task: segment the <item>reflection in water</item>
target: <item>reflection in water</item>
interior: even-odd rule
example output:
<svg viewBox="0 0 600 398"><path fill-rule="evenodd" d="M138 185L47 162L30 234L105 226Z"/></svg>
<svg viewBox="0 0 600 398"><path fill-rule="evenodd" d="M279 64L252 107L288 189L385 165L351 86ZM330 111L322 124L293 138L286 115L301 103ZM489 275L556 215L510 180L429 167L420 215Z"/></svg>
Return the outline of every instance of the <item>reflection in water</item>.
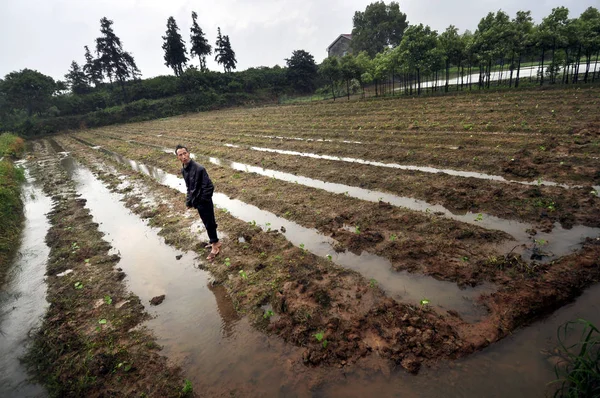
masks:
<svg viewBox="0 0 600 398"><path fill-rule="evenodd" d="M349 252L336 253L335 248L337 242L332 238L321 234L316 230L305 227L257 207L229 197L221 193L214 193L213 201L217 207L227 209L232 216L247 222L254 222L265 229L270 225L273 229L284 230L285 237L298 248L302 244L304 249L320 257L330 256L334 263L358 272L368 279L375 279L378 285L390 296L408 303L419 304L423 298L427 298L433 307L442 310L455 310L467 321L476 321L486 314L486 310L474 301L483 293L490 293L494 290L492 286L483 284L474 288L461 289L454 283L438 280L433 277L409 273L405 271L398 272L392 271L392 263L387 259L364 251L359 255ZM99 149L117 161L154 178L160 183L184 193L186 189L183 179L157 168L141 164L104 149Z"/></svg>
<svg viewBox="0 0 600 398"><path fill-rule="evenodd" d="M29 377L20 361L30 343L29 336L30 331L39 326L47 306L45 299L46 289L44 278L49 250L45 243L45 237L49 228L49 223L45 215L51 208L52 202L32 181L26 169L27 182L23 187L23 193L25 220L22 240L16 257L10 269L6 285L2 287L0 298L0 397L42 397L47 395L42 386L28 382Z"/></svg>
<svg viewBox="0 0 600 398"><path fill-rule="evenodd" d="M216 300L216 303L219 314L223 322L222 329L225 337L231 337L234 333L234 328L236 324L240 319L240 317L234 307L230 298L227 294L225 287L222 285L213 285L209 282L208 288L213 294Z"/></svg>

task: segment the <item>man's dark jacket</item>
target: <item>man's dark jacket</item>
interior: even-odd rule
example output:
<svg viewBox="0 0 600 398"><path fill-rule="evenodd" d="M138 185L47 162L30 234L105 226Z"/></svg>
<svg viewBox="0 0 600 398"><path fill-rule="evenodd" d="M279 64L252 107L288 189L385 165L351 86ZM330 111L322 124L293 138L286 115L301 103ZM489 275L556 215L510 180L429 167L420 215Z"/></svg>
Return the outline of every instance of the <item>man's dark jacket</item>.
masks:
<svg viewBox="0 0 600 398"><path fill-rule="evenodd" d="M186 205L196 207L203 202L209 201L212 197L214 191L214 187L204 167L192 160L190 160L186 166L182 168L182 172L187 188L187 192Z"/></svg>

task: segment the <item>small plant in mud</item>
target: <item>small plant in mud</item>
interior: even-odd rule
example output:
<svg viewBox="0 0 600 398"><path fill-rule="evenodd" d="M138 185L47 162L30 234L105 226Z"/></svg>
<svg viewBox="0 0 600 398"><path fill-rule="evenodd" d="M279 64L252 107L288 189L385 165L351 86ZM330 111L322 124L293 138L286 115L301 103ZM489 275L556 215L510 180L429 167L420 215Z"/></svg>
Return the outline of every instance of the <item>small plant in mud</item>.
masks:
<svg viewBox="0 0 600 398"><path fill-rule="evenodd" d="M360 234L361 230L360 232L360 228L357 224L355 227L355 234Z"/></svg>
<svg viewBox="0 0 600 398"><path fill-rule="evenodd" d="M81 290L84 286L82 282L79 281L74 283L74 288L79 290L80 288Z"/></svg>
<svg viewBox="0 0 600 398"><path fill-rule="evenodd" d="M483 215L482 213L478 213L478 214L474 220L477 221L482 221L483 219Z"/></svg>
<svg viewBox="0 0 600 398"><path fill-rule="evenodd" d="M302 242L299 246L302 252L302 254L306 254L305 246Z"/></svg>
<svg viewBox="0 0 600 398"><path fill-rule="evenodd" d="M257 221L253 220L249 222L249 226L250 225L254 227L256 226L256 222Z"/></svg>
<svg viewBox="0 0 600 398"><path fill-rule="evenodd" d="M541 246L543 246L547 244L547 241L543 239L535 239L534 242L534 244Z"/></svg>
<svg viewBox="0 0 600 398"><path fill-rule="evenodd" d="M90 259L88 258L87 257L84 261L85 264L88 265L90 264Z"/></svg>
<svg viewBox="0 0 600 398"><path fill-rule="evenodd" d="M326 257L328 260L328 261L332 261L332 256L329 254L327 254Z"/></svg>
<svg viewBox="0 0 600 398"><path fill-rule="evenodd" d="M272 310L268 310L263 314L263 318L266 319L270 319L273 315L274 317L274 312Z"/></svg>
<svg viewBox="0 0 600 398"><path fill-rule="evenodd" d="M461 256L461 261L463 262L467 262L469 261L469 257L467 256L463 256L462 258Z"/></svg>
<svg viewBox="0 0 600 398"><path fill-rule="evenodd" d="M394 242L395 240L396 242L397 236L398 235L393 234L391 234L390 239L390 241Z"/></svg>
<svg viewBox="0 0 600 398"><path fill-rule="evenodd" d="M323 332L319 332L315 334L314 335L315 339L322 344L323 348L326 348L328 344L328 342L325 338L324 340L324 334Z"/></svg>
<svg viewBox="0 0 600 398"><path fill-rule="evenodd" d="M228 212L230 211L226 208L222 208L221 211L226 214L230 213Z"/></svg>
<svg viewBox="0 0 600 398"><path fill-rule="evenodd" d="M375 288L378 284L377 280L376 280L372 278L369 281L369 287L371 288Z"/></svg>
<svg viewBox="0 0 600 398"><path fill-rule="evenodd" d="M107 324L107 321L104 317L103 319L101 319L97 322L101 325L103 325Z"/></svg>
<svg viewBox="0 0 600 398"><path fill-rule="evenodd" d="M224 264L228 267L232 266L231 265L230 258L229 259L228 257L224 259Z"/></svg>
<svg viewBox="0 0 600 398"><path fill-rule="evenodd" d="M271 230L271 223L268 223L268 221L265 225L267 228L267 232L270 232Z"/></svg>
<svg viewBox="0 0 600 398"><path fill-rule="evenodd" d="M430 304L430 300L426 299L422 299L421 301L420 299L420 305L423 306L428 306L426 305Z"/></svg>
<svg viewBox="0 0 600 398"><path fill-rule="evenodd" d="M76 253L80 248L80 247L77 242L73 242L71 245L71 253Z"/></svg>
<svg viewBox="0 0 600 398"><path fill-rule="evenodd" d="M113 301L111 296L109 295L105 295L104 298L104 302L109 305L111 305Z"/></svg>
<svg viewBox="0 0 600 398"><path fill-rule="evenodd" d="M185 378L184 384L182 388L182 393L184 396L189 395L191 395L193 391L193 386L190 380L186 379Z"/></svg>
<svg viewBox="0 0 600 398"><path fill-rule="evenodd" d="M600 397L600 330L589 321L580 318L575 321L570 321L559 327L557 332L559 345L557 349L561 360L555 365L555 373L558 379L551 383L561 383L554 394L555 397ZM567 340L573 331L578 331L578 329L582 331L578 342L568 345Z"/></svg>
<svg viewBox="0 0 600 398"><path fill-rule="evenodd" d="M244 270L240 270L239 273L240 277L244 280L246 280L248 278L247 274Z"/></svg>

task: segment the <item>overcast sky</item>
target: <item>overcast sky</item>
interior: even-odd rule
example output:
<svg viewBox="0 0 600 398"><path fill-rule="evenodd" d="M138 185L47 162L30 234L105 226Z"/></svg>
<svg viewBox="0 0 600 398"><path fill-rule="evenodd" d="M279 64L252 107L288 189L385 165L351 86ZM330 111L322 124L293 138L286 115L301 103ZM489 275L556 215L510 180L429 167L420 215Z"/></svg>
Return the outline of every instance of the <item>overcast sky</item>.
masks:
<svg viewBox="0 0 600 398"><path fill-rule="evenodd" d="M213 48L218 25L224 35L229 35L232 47L236 54L238 70L261 66L285 65L285 58L289 58L294 50L303 49L311 53L319 64L326 56L326 48L342 33L351 33L354 11L362 11L373 1L347 0L223 0L216 1L192 0L0 0L0 77L4 77L7 73L25 68L35 69L56 79L63 79L72 60L84 64L84 44L93 50L99 33L99 20L105 16L114 21L113 29L121 39L125 50L133 54L144 77L171 74L171 70L164 65L162 43L168 17L174 16L184 39L188 44L192 10L198 12L199 22ZM571 17L577 17L589 6L600 7L600 0L509 0L503 1L481 0L476 1L454 0L405 0L398 3L411 24L423 23L440 32L453 23L462 32L466 29L474 31L480 19L489 12L501 9L513 17L518 10L530 10L536 23L551 12L553 7L562 6L569 8ZM208 60L208 67L213 70L222 70L211 55ZM197 58L190 62L198 66Z"/></svg>

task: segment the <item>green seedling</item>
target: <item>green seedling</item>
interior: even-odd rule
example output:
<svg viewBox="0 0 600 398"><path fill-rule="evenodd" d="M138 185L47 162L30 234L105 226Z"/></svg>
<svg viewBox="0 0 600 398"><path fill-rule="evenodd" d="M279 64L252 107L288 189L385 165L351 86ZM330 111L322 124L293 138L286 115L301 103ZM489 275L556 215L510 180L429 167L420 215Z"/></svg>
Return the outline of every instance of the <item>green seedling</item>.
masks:
<svg viewBox="0 0 600 398"><path fill-rule="evenodd" d="M327 254L326 257L329 261L332 261L332 256L329 254Z"/></svg>
<svg viewBox="0 0 600 398"><path fill-rule="evenodd" d="M282 256L278 255L277 255L273 258L277 261L281 261L282 260Z"/></svg>
<svg viewBox="0 0 600 398"><path fill-rule="evenodd" d="M193 391L193 386L190 380L186 379L185 379L183 388L182 389L182 394L184 395L188 395L192 393Z"/></svg>
<svg viewBox="0 0 600 398"><path fill-rule="evenodd" d="M266 223L265 225L267 228L267 232L270 232L271 230L271 223Z"/></svg>
<svg viewBox="0 0 600 398"><path fill-rule="evenodd" d="M107 323L107 320L103 318L104 319L100 319L98 322L99 324L103 325Z"/></svg>
<svg viewBox="0 0 600 398"><path fill-rule="evenodd" d="M537 184L538 186L542 185L543 180L542 179L540 176L537 180Z"/></svg>
<svg viewBox="0 0 600 398"><path fill-rule="evenodd" d="M393 234L390 236L390 241L394 242L397 238L397 235Z"/></svg>
<svg viewBox="0 0 600 398"><path fill-rule="evenodd" d="M315 334L314 335L314 336L318 342L322 342L324 338L324 334L323 332L319 332Z"/></svg>
<svg viewBox="0 0 600 398"><path fill-rule="evenodd" d="M256 226L256 222L255 220L251 220L253 221L249 222L249 226L250 225L254 227Z"/></svg>
<svg viewBox="0 0 600 398"><path fill-rule="evenodd" d="M244 270L240 270L239 272L239 276L240 275L242 279L246 280L248 277L247 278L247 274Z"/></svg>
<svg viewBox="0 0 600 398"><path fill-rule="evenodd" d="M89 265L90 263L90 259L88 258L84 260L85 264Z"/></svg>
<svg viewBox="0 0 600 398"><path fill-rule="evenodd" d="M110 295L105 295L104 300L105 303L109 305L111 305L113 301Z"/></svg>
<svg viewBox="0 0 600 398"><path fill-rule="evenodd" d="M469 257L468 256L464 256L460 259L462 260L460 261L467 262L469 261Z"/></svg>
<svg viewBox="0 0 600 398"><path fill-rule="evenodd" d="M273 315L274 317L274 312L272 310L268 310L263 314L263 318L266 319L270 319Z"/></svg>
<svg viewBox="0 0 600 398"><path fill-rule="evenodd" d="M534 243L540 246L543 246L547 244L547 241L543 239L536 239L535 238Z"/></svg>
<svg viewBox="0 0 600 398"><path fill-rule="evenodd" d="M82 282L78 281L79 282L74 283L74 288L80 290L78 289L82 289L84 286Z"/></svg>
<svg viewBox="0 0 600 398"><path fill-rule="evenodd" d="M483 219L483 215L484 214L480 213L476 216L475 221L482 221Z"/></svg>
<svg viewBox="0 0 600 398"><path fill-rule="evenodd" d="M431 302L427 299L422 299L421 301L420 299L420 304L423 306L425 306L429 304Z"/></svg>
<svg viewBox="0 0 600 398"><path fill-rule="evenodd" d="M305 254L306 253L305 246L302 242L299 246L303 254Z"/></svg>
<svg viewBox="0 0 600 398"><path fill-rule="evenodd" d="M376 287L378 283L376 279L371 278L369 282L369 286L370 288L374 288Z"/></svg>
<svg viewBox="0 0 600 398"><path fill-rule="evenodd" d="M265 258L267 256L266 252L261 252L259 255L260 258Z"/></svg>
<svg viewBox="0 0 600 398"><path fill-rule="evenodd" d="M71 245L71 253L73 253L77 252L80 248L77 242L73 242Z"/></svg>
<svg viewBox="0 0 600 398"><path fill-rule="evenodd" d="M227 208L222 208L221 211L226 214L230 212L229 211Z"/></svg>
<svg viewBox="0 0 600 398"><path fill-rule="evenodd" d="M224 259L224 264L228 267L232 266L231 265L230 258L229 259L228 257Z"/></svg>
<svg viewBox="0 0 600 398"><path fill-rule="evenodd" d="M355 234L360 234L360 228L357 224L357 226L355 226Z"/></svg>

